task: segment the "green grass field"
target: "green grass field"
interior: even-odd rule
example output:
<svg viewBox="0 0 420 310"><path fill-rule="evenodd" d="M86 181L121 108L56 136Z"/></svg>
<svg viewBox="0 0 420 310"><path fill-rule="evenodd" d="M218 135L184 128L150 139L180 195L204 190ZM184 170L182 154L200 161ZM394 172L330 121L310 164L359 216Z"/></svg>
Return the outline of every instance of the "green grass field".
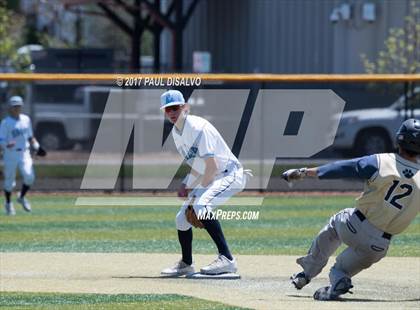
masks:
<svg viewBox="0 0 420 310"><path fill-rule="evenodd" d="M45 195L30 197L34 211L30 214L24 213L16 203L17 215L13 217L0 216L0 251L5 252L17 251L96 252L179 252L179 248L174 220L178 208L174 206L117 206L113 207L89 206L74 206L75 197ZM251 221L226 220L221 222L233 253L240 254L259 254L263 255L278 254L300 255L305 254L314 236L325 224L334 212L347 207L352 207L354 198L349 196L285 196L266 198L263 206L253 207L224 207L230 210L260 210L260 219ZM406 231L392 240L392 245L389 252L390 256L420 256L420 217L417 218ZM193 252L205 254L215 253L215 247L204 230L194 230Z"/></svg>
<svg viewBox="0 0 420 310"><path fill-rule="evenodd" d="M121 294L117 295L99 294L67 294L45 293L10 293L2 292L0 296L0 307L3 309L76 309L136 309L206 309L210 310L235 309L245 309L243 308L229 306L219 303L180 295L168 294L157 295L149 294L140 295L136 294Z"/></svg>

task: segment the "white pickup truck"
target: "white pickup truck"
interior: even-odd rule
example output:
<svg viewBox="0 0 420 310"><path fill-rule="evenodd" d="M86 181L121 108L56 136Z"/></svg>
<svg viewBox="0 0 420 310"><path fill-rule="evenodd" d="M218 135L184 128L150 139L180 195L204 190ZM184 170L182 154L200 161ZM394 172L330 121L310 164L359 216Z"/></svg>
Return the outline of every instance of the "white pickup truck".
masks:
<svg viewBox="0 0 420 310"><path fill-rule="evenodd" d="M77 143L87 143L93 139L96 133L107 99L110 87L92 86L68 85L50 84L39 83L30 85L27 90L28 101L32 102L30 110L28 112L32 117L36 137L45 148L49 150L54 150L68 148Z"/></svg>
<svg viewBox="0 0 420 310"><path fill-rule="evenodd" d="M72 147L76 142L89 149L93 143L97 133L109 95L110 91L122 91L122 89L113 86L61 84L47 84L40 83L31 85L28 91L28 101L32 103L29 113L32 117L36 137L47 150L54 150ZM163 118L163 114L156 107L156 100L145 100L139 113L145 127L149 130L161 130L162 123L155 120ZM145 145L149 144L147 135L145 135L142 140Z"/></svg>
<svg viewBox="0 0 420 310"><path fill-rule="evenodd" d="M340 125L335 136L334 149L355 155L362 155L392 151L395 147L394 137L397 130L403 121L407 118L413 117L419 119L420 117L420 88L416 88L413 95L408 96L409 110L405 112L405 99L403 95L395 102L387 108L363 109L344 112L341 117Z"/></svg>

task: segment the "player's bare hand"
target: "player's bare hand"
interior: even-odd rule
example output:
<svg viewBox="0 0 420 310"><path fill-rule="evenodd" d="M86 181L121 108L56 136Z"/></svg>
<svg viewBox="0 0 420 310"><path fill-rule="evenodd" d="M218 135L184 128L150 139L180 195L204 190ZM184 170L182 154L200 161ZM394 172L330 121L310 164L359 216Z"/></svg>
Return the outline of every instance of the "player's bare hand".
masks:
<svg viewBox="0 0 420 310"><path fill-rule="evenodd" d="M15 141L11 141L7 143L6 148L11 148L15 146L16 142Z"/></svg>
<svg viewBox="0 0 420 310"><path fill-rule="evenodd" d="M307 168L301 168L297 169L291 169L286 171L282 174L282 178L288 182L298 181L303 179L307 174Z"/></svg>
<svg viewBox="0 0 420 310"><path fill-rule="evenodd" d="M178 190L178 197L183 198L189 197L188 196L188 195L190 191L190 190L186 188L186 184L181 184L180 188Z"/></svg>

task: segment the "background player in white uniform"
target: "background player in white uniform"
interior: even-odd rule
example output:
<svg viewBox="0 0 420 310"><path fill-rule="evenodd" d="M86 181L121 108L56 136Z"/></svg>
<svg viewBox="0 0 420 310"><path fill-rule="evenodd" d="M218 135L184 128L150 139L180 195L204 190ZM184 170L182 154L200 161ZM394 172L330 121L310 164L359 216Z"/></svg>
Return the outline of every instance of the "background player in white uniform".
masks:
<svg viewBox="0 0 420 310"><path fill-rule="evenodd" d="M3 119L0 126L0 145L3 150L4 172L4 180L5 210L7 215L15 215L15 210L11 201L11 195L12 191L15 186L16 172L18 168L23 180L23 186L18 196L17 200L22 206L25 211L30 212L31 208L30 204L25 196L30 187L33 183L35 178L32 159L29 148L31 145L34 150L38 151L40 147L38 142L34 137L30 118L20 112L23 105L23 99L19 96L14 96L9 99L8 106L9 116Z"/></svg>
<svg viewBox="0 0 420 310"><path fill-rule="evenodd" d="M231 151L216 128L206 120L198 116L188 115L188 107L181 93L175 90L171 90L164 93L161 97L161 108L173 125L172 134L177 149L191 168L191 172L185 179L178 193L179 197L188 197L176 216L176 225L178 232L178 237L182 251L182 258L175 266L162 270L162 275L169 276L180 276L194 272L192 257L192 242L193 236L191 223L187 221L186 212L189 205L193 206L196 215L201 215L211 212L219 205L223 203L236 193L242 191L246 182L243 167ZM216 260L206 267L201 268L200 273L213 275L224 273L233 273L237 271L236 261L231 254L226 241L220 224L217 219L202 219L201 222L217 246L219 254ZM188 188L194 188L189 194Z"/></svg>
<svg viewBox="0 0 420 310"><path fill-rule="evenodd" d="M327 263L328 259L343 242L348 246L344 251L337 256L335 265L329 270L330 286L320 288L314 293L314 298L318 300L335 300L339 296L348 292L352 287L351 278L363 270L385 257L392 236L400 233L405 230L414 219L420 210L420 120L411 119L404 122L397 133L398 154L390 153L373 155L334 163L315 168L308 169L304 168L287 170L282 176L288 181L299 180L307 176L322 179L347 178L359 178L365 180L365 190L356 202L356 208L348 208L332 216L329 222L320 232L313 242L307 255L296 260L302 266L303 271L293 275L290 280L298 290L309 283L311 279L318 275Z"/></svg>

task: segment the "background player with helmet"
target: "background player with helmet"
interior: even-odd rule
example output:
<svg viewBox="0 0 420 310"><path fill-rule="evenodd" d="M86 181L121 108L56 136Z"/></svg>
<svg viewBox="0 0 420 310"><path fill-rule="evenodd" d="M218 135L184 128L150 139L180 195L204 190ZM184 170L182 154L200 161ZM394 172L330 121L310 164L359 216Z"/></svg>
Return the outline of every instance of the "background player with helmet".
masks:
<svg viewBox="0 0 420 310"><path fill-rule="evenodd" d="M377 154L349 160L336 162L315 168L304 168L287 170L282 177L289 182L300 180L306 177L317 177L321 179L350 178L357 178L365 180L365 190L356 202L356 207L345 209L332 216L328 224L322 229L314 240L307 255L297 259L297 263L302 266L303 271L293 275L291 279L296 288L300 289L309 283L311 279L318 275L328 262L328 258L334 253L341 243L345 243L348 247L337 256L335 265L331 269L329 274L330 286L320 288L314 293L314 298L318 300L335 300L341 295L347 293L352 287L351 277L385 257L392 236L400 233L405 230L414 219L420 210L420 121L415 119L409 119L402 124L396 136L398 147L398 154L393 153Z"/></svg>
<svg viewBox="0 0 420 310"><path fill-rule="evenodd" d="M188 107L181 92L175 90L171 90L164 93L161 97L161 108L173 125L172 134L177 149L191 169L190 173L185 179L178 193L179 196L187 198L176 216L176 224L179 242L182 250L182 259L175 266L162 271L163 276L180 276L194 273L192 254L192 241L193 237L192 226L203 228L207 231L217 247L219 254L215 261L199 270L202 274L213 275L228 273L234 273L238 270L236 262L231 254L223 233L220 223L217 219L197 219L196 215L202 215L210 213L219 205L223 203L236 193L242 191L245 186L246 178L242 165L233 154L216 128L206 120L200 117L188 114Z"/></svg>
<svg viewBox="0 0 420 310"><path fill-rule="evenodd" d="M24 102L20 96L14 96L9 99L8 106L8 116L2 120L0 127L0 145L3 151L4 171L4 180L5 210L7 215L15 215L15 210L11 198L12 191L16 184L16 169L18 169L23 180L22 188L16 201L20 203L25 211L30 212L31 208L29 201L25 197L27 193L34 181L35 177L32 158L30 152L30 147L40 156L45 156L46 153L35 138L33 134L32 126L30 118L27 115L20 113Z"/></svg>

